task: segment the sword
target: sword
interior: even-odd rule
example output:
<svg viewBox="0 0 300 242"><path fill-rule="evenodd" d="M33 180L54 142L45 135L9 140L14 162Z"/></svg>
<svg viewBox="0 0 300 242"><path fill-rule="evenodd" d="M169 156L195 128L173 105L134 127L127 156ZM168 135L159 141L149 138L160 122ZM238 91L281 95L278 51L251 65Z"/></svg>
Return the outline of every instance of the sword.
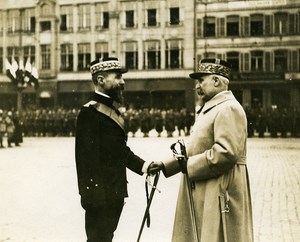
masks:
<svg viewBox="0 0 300 242"><path fill-rule="evenodd" d="M157 189L157 184L159 179L160 173L159 171L158 174L157 172L154 179L153 186L151 183L148 179L149 175L147 175L146 180L146 184L145 182L146 187L147 201L147 205L142 222L139 232L137 240L137 242L139 242L141 237L144 226L146 221L147 221L147 227L150 227L150 216L149 212L150 208L153 198L154 194L156 190L160 193L160 190ZM152 187L150 195L150 196L148 199L147 184L147 183Z"/></svg>
<svg viewBox="0 0 300 242"><path fill-rule="evenodd" d="M177 142L171 145L171 149L173 153L174 157L179 163L181 167L182 171L185 175L188 191L188 196L190 212L192 219L192 226L194 237L195 242L199 242L198 233L197 223L196 220L194 203L192 195L192 185L189 179L188 171L187 168L187 164L188 158L185 145L183 140L178 140ZM178 143L180 147L180 152L177 151L176 146Z"/></svg>

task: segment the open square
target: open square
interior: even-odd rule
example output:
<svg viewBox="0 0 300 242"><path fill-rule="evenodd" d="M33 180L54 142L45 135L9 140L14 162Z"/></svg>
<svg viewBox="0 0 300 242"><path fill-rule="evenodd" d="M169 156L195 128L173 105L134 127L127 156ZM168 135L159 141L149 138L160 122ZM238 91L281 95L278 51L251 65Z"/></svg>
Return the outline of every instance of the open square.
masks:
<svg viewBox="0 0 300 242"><path fill-rule="evenodd" d="M0 191L1 195L0 206L1 213L0 220L0 241L19 242L81 242L86 240L84 228L84 211L81 207L78 193L74 152L74 138L25 138L21 147L0 149ZM292 139L250 138L248 142L248 164L251 186L254 222L254 228L255 242L296 242L300 236L300 139ZM161 174L158 186L160 193L156 192L150 209L151 219L151 228L145 226L140 242L170 242L175 211L180 174L167 179ZM131 242L136 241L146 205L145 184L145 176L139 176L128 170L128 189L129 193L113 242ZM129 138L128 144L136 154L147 160L159 160L171 155L170 146L178 138L144 138Z"/></svg>

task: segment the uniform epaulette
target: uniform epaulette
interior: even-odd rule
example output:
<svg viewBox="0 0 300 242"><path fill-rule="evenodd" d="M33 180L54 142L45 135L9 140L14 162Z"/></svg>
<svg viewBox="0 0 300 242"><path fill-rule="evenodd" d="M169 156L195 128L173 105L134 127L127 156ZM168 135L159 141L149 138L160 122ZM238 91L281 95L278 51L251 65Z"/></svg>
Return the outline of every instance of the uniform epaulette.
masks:
<svg viewBox="0 0 300 242"><path fill-rule="evenodd" d="M108 106L102 103L98 103L98 102L92 100L82 106L86 107L93 106L97 111L109 117L114 121L124 130L124 120L121 115L118 115L115 110Z"/></svg>

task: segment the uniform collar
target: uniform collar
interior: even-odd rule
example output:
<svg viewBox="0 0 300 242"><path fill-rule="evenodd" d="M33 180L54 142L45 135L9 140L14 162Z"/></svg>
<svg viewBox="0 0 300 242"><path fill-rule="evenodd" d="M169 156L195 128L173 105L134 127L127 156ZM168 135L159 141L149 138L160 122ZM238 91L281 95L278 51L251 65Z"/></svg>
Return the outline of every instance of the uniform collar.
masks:
<svg viewBox="0 0 300 242"><path fill-rule="evenodd" d="M102 92L95 90L95 93L106 97L108 98L112 98L110 96Z"/></svg>
<svg viewBox="0 0 300 242"><path fill-rule="evenodd" d="M101 92L95 91L94 95L92 99L97 102L104 104L109 107L110 107L116 111L118 115L120 115L120 111L118 109L120 105L116 102L109 96L108 95Z"/></svg>
<svg viewBox="0 0 300 242"><path fill-rule="evenodd" d="M102 103L110 107L112 107L113 102L112 98L111 98L107 95L103 93L99 92L96 92L95 90L95 92L92 99L97 102L98 102Z"/></svg>

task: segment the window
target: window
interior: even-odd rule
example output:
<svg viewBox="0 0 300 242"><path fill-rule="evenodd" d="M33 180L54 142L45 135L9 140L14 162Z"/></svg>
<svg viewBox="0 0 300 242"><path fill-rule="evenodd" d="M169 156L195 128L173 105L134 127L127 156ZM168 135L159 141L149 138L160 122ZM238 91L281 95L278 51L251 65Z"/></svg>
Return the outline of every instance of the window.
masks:
<svg viewBox="0 0 300 242"><path fill-rule="evenodd" d="M251 71L263 71L263 51L252 51L251 54Z"/></svg>
<svg viewBox="0 0 300 242"><path fill-rule="evenodd" d="M144 43L144 50L145 48L144 57L144 68L147 69L159 69L160 67L160 61L161 57L160 50L159 41L149 41Z"/></svg>
<svg viewBox="0 0 300 242"><path fill-rule="evenodd" d="M18 63L19 61L19 48L17 47L7 47L7 58L11 64L13 60L14 58Z"/></svg>
<svg viewBox="0 0 300 242"><path fill-rule="evenodd" d="M228 52L227 55L227 60L232 66L232 71L234 72L238 72L239 70L239 64L240 66L239 59L239 53L237 52Z"/></svg>
<svg viewBox="0 0 300 242"><path fill-rule="evenodd" d="M127 28L131 28L134 27L134 12L133 10L129 10L125 12L126 22L126 26Z"/></svg>
<svg viewBox="0 0 300 242"><path fill-rule="evenodd" d="M288 60L287 55L287 51L285 50L276 50L274 54L274 71L276 72L287 71L287 62Z"/></svg>
<svg viewBox="0 0 300 242"><path fill-rule="evenodd" d="M213 17L205 17L204 20L204 36L207 37L215 36L215 18Z"/></svg>
<svg viewBox="0 0 300 242"><path fill-rule="evenodd" d="M24 13L23 30L26 32L35 32L35 28L36 20L34 15L35 15L34 9L25 9Z"/></svg>
<svg viewBox="0 0 300 242"><path fill-rule="evenodd" d="M109 27L109 12L103 12L103 27L104 29L108 29Z"/></svg>
<svg viewBox="0 0 300 242"><path fill-rule="evenodd" d="M78 13L79 15L79 30L89 30L90 28L91 21L90 18L90 5L86 5L88 4L84 5L79 5Z"/></svg>
<svg viewBox="0 0 300 242"><path fill-rule="evenodd" d="M101 30L101 29L105 29L109 28L109 19L108 4L106 3L98 3L100 4L96 4L96 29Z"/></svg>
<svg viewBox="0 0 300 242"><path fill-rule="evenodd" d="M172 7L174 8L170 8L170 25L179 25L180 21L179 8L177 7Z"/></svg>
<svg viewBox="0 0 300 242"><path fill-rule="evenodd" d="M298 19L300 16L296 14L294 14L292 13L288 15L289 19L289 34L295 34L299 33L298 28L299 30L299 23Z"/></svg>
<svg viewBox="0 0 300 242"><path fill-rule="evenodd" d="M288 15L285 13L277 13L274 15L275 19L274 21L275 27L275 34L287 34L288 24Z"/></svg>
<svg viewBox="0 0 300 242"><path fill-rule="evenodd" d="M125 59L125 64L127 69L138 69L138 56L137 43L135 42L127 42L129 43L124 43Z"/></svg>
<svg viewBox="0 0 300 242"><path fill-rule="evenodd" d="M25 61L29 60L31 64L35 63L35 46L25 46L23 50L24 56L24 61L27 62Z"/></svg>
<svg viewBox="0 0 300 242"><path fill-rule="evenodd" d="M63 31L73 31L73 11L72 6L64 6L61 8L61 12L60 19L61 19L60 26L60 30Z"/></svg>
<svg viewBox="0 0 300 242"><path fill-rule="evenodd" d="M166 68L178 68L182 67L182 56L181 41L175 40L169 40L171 41L167 41L166 50Z"/></svg>
<svg viewBox="0 0 300 242"><path fill-rule="evenodd" d="M36 21L35 17L31 17L30 20L30 32L35 32Z"/></svg>
<svg viewBox="0 0 300 242"><path fill-rule="evenodd" d="M227 19L227 26L226 24L227 30L227 36L238 36L239 34L239 16L228 16Z"/></svg>
<svg viewBox="0 0 300 242"><path fill-rule="evenodd" d="M105 58L109 56L108 49L108 43L96 43L95 48L96 59Z"/></svg>
<svg viewBox="0 0 300 242"><path fill-rule="evenodd" d="M148 26L155 26L157 25L156 14L156 9L148 9L147 12L147 22Z"/></svg>
<svg viewBox="0 0 300 242"><path fill-rule="evenodd" d="M252 15L251 18L250 29L251 27L251 36L261 36L263 33L263 15Z"/></svg>
<svg viewBox="0 0 300 242"><path fill-rule="evenodd" d="M47 31L51 31L51 22L49 21L41 21L40 24L40 28L41 32Z"/></svg>
<svg viewBox="0 0 300 242"><path fill-rule="evenodd" d="M51 67L51 50L50 45L41 45L41 69L44 70L49 70Z"/></svg>
<svg viewBox="0 0 300 242"><path fill-rule="evenodd" d="M91 61L90 52L90 44L84 43L80 44L78 44L78 70L87 70L89 67Z"/></svg>
<svg viewBox="0 0 300 242"><path fill-rule="evenodd" d="M62 45L61 46L61 65L60 69L63 71L72 71L73 69L73 45L71 44L64 44Z"/></svg>
<svg viewBox="0 0 300 242"><path fill-rule="evenodd" d="M61 15L61 19L60 30L63 31L67 31L67 15Z"/></svg>
<svg viewBox="0 0 300 242"><path fill-rule="evenodd" d="M21 28L20 23L20 12L17 10L9 10L7 16L7 29L9 33L14 33L20 31Z"/></svg>

